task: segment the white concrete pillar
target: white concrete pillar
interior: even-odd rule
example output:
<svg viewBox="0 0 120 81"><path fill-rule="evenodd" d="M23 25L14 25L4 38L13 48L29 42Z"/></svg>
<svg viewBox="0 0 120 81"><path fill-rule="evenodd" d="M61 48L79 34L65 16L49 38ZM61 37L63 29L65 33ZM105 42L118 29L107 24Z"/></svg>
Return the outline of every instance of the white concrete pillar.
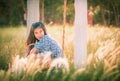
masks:
<svg viewBox="0 0 120 81"><path fill-rule="evenodd" d="M86 60L87 56L87 0L75 0L74 7L75 5L75 15L74 30L74 65L76 69L77 67L77 69L81 67L85 67L86 66L86 62L87 58Z"/></svg>
<svg viewBox="0 0 120 81"><path fill-rule="evenodd" d="M39 6L39 0L27 0L27 36L28 36L30 29L30 28L32 24L32 23L37 22L38 22L40 18L40 14L38 13L40 13Z"/></svg>

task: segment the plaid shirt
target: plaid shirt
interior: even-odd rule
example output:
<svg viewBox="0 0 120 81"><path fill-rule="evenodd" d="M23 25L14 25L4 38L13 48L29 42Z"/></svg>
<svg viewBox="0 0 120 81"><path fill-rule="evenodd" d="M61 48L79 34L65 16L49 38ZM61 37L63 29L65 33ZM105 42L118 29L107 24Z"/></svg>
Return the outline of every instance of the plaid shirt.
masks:
<svg viewBox="0 0 120 81"><path fill-rule="evenodd" d="M50 36L48 35L44 35L35 45L34 47L38 49L39 49L39 53L50 52L52 53L52 57L54 58L63 56L62 55L62 49L58 43Z"/></svg>

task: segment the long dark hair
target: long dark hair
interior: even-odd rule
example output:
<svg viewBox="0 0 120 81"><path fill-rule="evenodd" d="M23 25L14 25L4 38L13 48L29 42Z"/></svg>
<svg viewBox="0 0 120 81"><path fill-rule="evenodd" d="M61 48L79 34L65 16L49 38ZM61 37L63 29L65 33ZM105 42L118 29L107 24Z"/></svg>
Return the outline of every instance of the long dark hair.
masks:
<svg viewBox="0 0 120 81"><path fill-rule="evenodd" d="M47 32L45 27L43 23L41 22L36 22L34 23L33 23L30 29L30 31L26 41L26 47L27 45L26 52L28 56L30 52L30 51L34 46L35 42L39 40L37 39L36 39L34 34L34 30L39 27L43 29L44 33L44 35L47 35Z"/></svg>

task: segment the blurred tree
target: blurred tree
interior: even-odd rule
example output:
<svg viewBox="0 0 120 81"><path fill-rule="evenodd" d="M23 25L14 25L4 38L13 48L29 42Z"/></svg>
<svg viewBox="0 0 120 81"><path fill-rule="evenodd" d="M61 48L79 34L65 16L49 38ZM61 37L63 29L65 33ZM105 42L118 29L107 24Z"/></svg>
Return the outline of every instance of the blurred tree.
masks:
<svg viewBox="0 0 120 81"><path fill-rule="evenodd" d="M93 19L95 22L96 23L105 25L110 26L108 25L113 25L120 26L120 0L87 0L88 2L88 10L91 6L93 9L94 14ZM27 4L27 0L0 0L0 26L3 25L16 25L25 24L24 15L24 13L27 13L27 6L26 8ZM40 2L41 10L42 10L40 16L41 14L41 18L40 20L45 22L48 23L52 22L61 24L62 22L63 24L63 10L64 0L39 0L43 2L41 4ZM68 0L67 3L67 10L66 19L66 23L70 23L73 24L74 20L74 12L75 14L74 7L74 0ZM43 3L44 1L44 5Z"/></svg>
<svg viewBox="0 0 120 81"><path fill-rule="evenodd" d="M110 5L111 9L108 9L112 11L110 12L114 12L110 14L114 16L114 23L114 24L118 26L119 24L120 26L120 0L114 0L116 1L112 0L107 0L107 1ZM111 25L112 23L113 21L111 21ZM112 20L112 19L111 18L111 20Z"/></svg>
<svg viewBox="0 0 120 81"><path fill-rule="evenodd" d="M63 22L61 21L63 17L63 10L61 7L62 6L63 7L63 1L61 0L46 0L44 1L45 11L45 20L47 23L54 22L58 23L59 22ZM61 8L61 10L60 10L62 13L62 14L58 12L58 9Z"/></svg>
<svg viewBox="0 0 120 81"><path fill-rule="evenodd" d="M23 14L24 12L21 4L21 0L8 0L10 1L6 0L0 0L0 13L1 11L0 16L0 25L17 25L22 24L24 19Z"/></svg>
<svg viewBox="0 0 120 81"><path fill-rule="evenodd" d="M116 1L112 0L88 0L89 5L88 6L88 7L92 6L94 8L95 14L95 18L94 18L97 23L100 23L101 21L101 24L105 25L109 25L107 26L112 25L120 26L120 22L119 24L120 20L120 0L114 0ZM99 11L98 9L99 6Z"/></svg>
<svg viewBox="0 0 120 81"><path fill-rule="evenodd" d="M0 25L3 25L8 23L9 21L8 17L9 19L9 12L8 7L9 9L8 3L6 3L6 0L0 0ZM6 19L7 19L7 20L6 21Z"/></svg>

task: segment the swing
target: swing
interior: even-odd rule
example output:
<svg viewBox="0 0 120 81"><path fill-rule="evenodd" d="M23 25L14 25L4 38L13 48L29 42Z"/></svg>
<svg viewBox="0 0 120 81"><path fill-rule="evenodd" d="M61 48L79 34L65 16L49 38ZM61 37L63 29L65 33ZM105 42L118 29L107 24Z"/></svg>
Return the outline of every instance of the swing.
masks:
<svg viewBox="0 0 120 81"><path fill-rule="evenodd" d="M63 56L62 54L63 58L65 56L64 53L64 42L65 36L65 32L66 20L66 10L67 0L64 0L64 9L63 22L63 31L62 40L62 44L63 54L62 52Z"/></svg>

